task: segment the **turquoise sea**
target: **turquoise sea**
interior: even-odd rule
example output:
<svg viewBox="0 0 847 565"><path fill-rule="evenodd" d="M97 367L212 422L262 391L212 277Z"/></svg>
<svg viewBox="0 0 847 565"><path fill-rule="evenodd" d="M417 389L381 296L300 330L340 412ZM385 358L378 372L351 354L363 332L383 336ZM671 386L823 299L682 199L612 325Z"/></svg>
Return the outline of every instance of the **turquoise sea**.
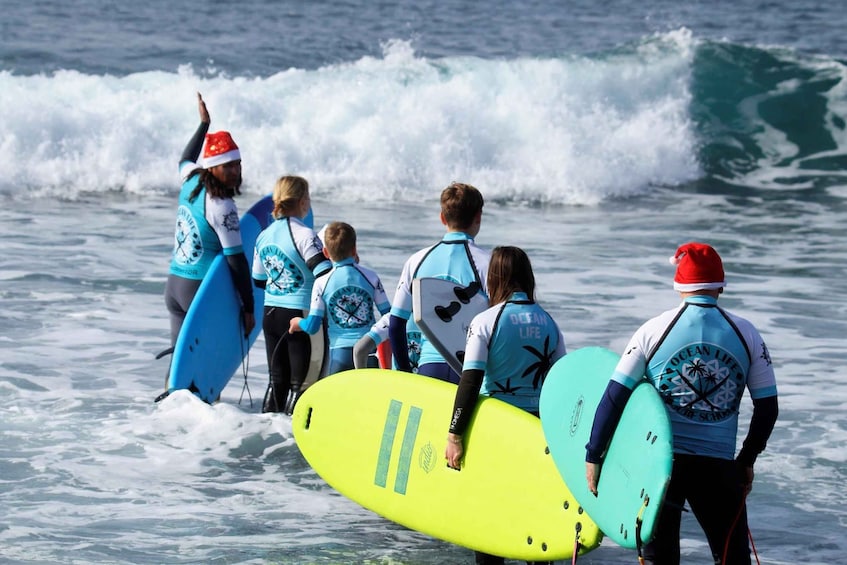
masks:
<svg viewBox="0 0 847 565"><path fill-rule="evenodd" d="M749 504L750 528L761 563L833 564L847 560L847 413L846 336L847 330L847 48L841 4L807 0L506 2L262 2L188 4L150 0L140 5L102 0L5 2L0 35L0 563L359 563L414 564L473 563L472 552L402 528L356 505L328 487L299 455L287 416L259 413L267 369L261 342L212 407L180 392L155 405L167 366L153 356L168 345L168 322L162 296L171 246L178 182L177 159L197 124L196 91L204 93L215 129L229 129L242 149L245 184L238 204L244 211L284 173L302 174L311 182L316 224L344 219L358 229L360 258L393 289L407 255L439 237L438 194L453 179L477 185L487 198L479 245L521 245L534 261L540 300L562 326L570 349L598 344L619 351L641 321L677 304L668 257L686 240L708 241L723 255L729 285L720 303L757 324L774 358L780 395L780 420L760 461ZM683 563L709 563L708 549L693 516L683 523ZM608 541L578 562L600 564L637 563L636 555ZM740 435L745 434L751 406L744 402Z"/></svg>

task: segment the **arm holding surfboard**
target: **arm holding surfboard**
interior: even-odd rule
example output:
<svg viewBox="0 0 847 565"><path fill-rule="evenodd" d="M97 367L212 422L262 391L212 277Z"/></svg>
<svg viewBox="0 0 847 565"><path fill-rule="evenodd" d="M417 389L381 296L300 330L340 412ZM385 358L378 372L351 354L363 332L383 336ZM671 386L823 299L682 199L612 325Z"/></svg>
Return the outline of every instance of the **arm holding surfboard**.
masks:
<svg viewBox="0 0 847 565"><path fill-rule="evenodd" d="M476 405L484 376L484 370L469 370L463 370L458 387L453 409L453 415L447 437L447 445L445 451L448 466L457 470L461 469L461 462L464 452L463 436L469 423L471 415Z"/></svg>
<svg viewBox="0 0 847 565"><path fill-rule="evenodd" d="M626 387L615 381L610 381L597 408L590 441L587 447L586 464L586 475L589 491L597 496L597 484L600 474L603 453L622 415L624 408L632 393L632 389ZM600 450L592 446L603 446Z"/></svg>
<svg viewBox="0 0 847 565"><path fill-rule="evenodd" d="M390 314L387 313L380 317L367 333L361 337L354 347L354 365L356 369L368 368L370 355L382 344L389 345L386 340L388 337L388 326ZM391 355L389 346L387 358L380 358L380 366L384 369L391 369Z"/></svg>

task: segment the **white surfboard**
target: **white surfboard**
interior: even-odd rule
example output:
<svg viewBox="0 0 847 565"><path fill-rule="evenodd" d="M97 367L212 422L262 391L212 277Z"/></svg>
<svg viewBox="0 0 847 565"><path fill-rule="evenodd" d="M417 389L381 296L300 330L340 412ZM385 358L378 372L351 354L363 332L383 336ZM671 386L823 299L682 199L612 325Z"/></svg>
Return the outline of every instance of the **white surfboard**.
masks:
<svg viewBox="0 0 847 565"><path fill-rule="evenodd" d="M489 303L479 284L475 282L465 286L445 279L425 277L413 280L413 317L415 322L437 350L457 373L461 374L464 357L466 338L469 325L474 317L488 308Z"/></svg>

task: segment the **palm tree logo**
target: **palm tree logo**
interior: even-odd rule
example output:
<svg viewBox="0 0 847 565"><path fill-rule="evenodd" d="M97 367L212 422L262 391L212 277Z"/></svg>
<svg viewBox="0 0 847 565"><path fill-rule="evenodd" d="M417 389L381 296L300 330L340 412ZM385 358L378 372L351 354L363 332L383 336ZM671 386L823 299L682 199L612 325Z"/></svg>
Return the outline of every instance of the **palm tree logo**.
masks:
<svg viewBox="0 0 847 565"><path fill-rule="evenodd" d="M525 387L519 386L512 386L511 382L511 378L506 379L505 383L495 382L493 383L499 390L489 392L492 397L499 394L510 394L514 395L518 391Z"/></svg>
<svg viewBox="0 0 847 565"><path fill-rule="evenodd" d="M543 383L553 363L553 359L554 350L550 349L550 336L548 335L544 340L543 352L532 346L526 345L522 347L532 354L538 360L526 369L521 376L523 379L529 375L533 373L533 379L532 383L533 389L538 389Z"/></svg>

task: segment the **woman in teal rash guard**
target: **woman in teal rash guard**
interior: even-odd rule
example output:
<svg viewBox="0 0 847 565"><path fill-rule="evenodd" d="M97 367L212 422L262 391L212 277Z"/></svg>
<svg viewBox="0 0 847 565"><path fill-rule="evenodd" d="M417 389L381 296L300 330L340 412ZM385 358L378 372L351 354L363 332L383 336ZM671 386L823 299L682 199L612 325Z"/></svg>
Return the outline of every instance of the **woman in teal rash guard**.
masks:
<svg viewBox="0 0 847 565"><path fill-rule="evenodd" d="M165 289L165 300L170 316L171 345L174 345L189 307L214 258L222 250L230 269L241 300L245 335L249 334L255 325L253 293L249 265L242 246L239 216L233 197L240 193L241 177L241 158L239 149L228 132L222 131L209 134L210 116L202 97L198 92L200 125L184 150L180 160L180 170L183 180L179 196L173 253ZM197 162L205 142L202 165Z"/></svg>
<svg viewBox="0 0 847 565"><path fill-rule="evenodd" d="M495 397L537 416L541 387L552 364L566 354L564 336L555 321L535 300L535 280L530 260L521 248L501 245L493 250L488 268L487 281L491 307L473 318L468 330L463 368L456 394L445 454L448 466L459 470L464 452L463 436L468 429L480 394ZM505 561L502 557L475 552L476 565L502 565Z"/></svg>

